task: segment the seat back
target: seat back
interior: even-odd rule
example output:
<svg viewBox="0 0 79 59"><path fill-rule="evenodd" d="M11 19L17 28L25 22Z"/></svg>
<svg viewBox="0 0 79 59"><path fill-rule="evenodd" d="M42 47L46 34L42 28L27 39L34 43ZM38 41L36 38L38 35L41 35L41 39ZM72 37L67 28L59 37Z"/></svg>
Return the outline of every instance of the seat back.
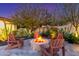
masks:
<svg viewBox="0 0 79 59"><path fill-rule="evenodd" d="M54 47L61 48L63 45L64 41L63 34L62 33L58 33L57 37L54 43Z"/></svg>
<svg viewBox="0 0 79 59"><path fill-rule="evenodd" d="M8 42L11 41L15 41L15 37L14 34L10 33L8 37Z"/></svg>
<svg viewBox="0 0 79 59"><path fill-rule="evenodd" d="M39 35L39 33L37 32L34 33L34 38L37 39Z"/></svg>

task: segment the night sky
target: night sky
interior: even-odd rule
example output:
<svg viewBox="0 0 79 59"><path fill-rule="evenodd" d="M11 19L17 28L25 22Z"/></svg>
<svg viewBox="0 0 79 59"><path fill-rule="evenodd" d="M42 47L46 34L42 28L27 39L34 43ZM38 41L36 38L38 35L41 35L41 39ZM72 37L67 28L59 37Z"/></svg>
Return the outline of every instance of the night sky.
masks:
<svg viewBox="0 0 79 59"><path fill-rule="evenodd" d="M0 2L0 17L7 17L7 18L11 17L12 13L13 15L17 9L18 8L23 5L25 4L15 3L17 4L13 3L3 3L1 4ZM26 4L27 6L31 5L33 7L38 7L36 8L41 7L39 8L44 8L48 9L49 12L54 10L56 8L61 9L62 7L62 5L60 4ZM60 12L61 12L61 11L60 10Z"/></svg>
<svg viewBox="0 0 79 59"><path fill-rule="evenodd" d="M0 4L0 17L7 17L8 18L9 17L15 12L16 8L19 8L17 7L21 4Z"/></svg>

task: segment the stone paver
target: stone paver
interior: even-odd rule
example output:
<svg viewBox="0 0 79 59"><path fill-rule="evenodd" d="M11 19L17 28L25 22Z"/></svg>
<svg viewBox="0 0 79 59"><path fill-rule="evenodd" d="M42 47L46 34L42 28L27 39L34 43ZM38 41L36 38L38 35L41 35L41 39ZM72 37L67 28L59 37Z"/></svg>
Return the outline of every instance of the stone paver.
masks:
<svg viewBox="0 0 79 59"><path fill-rule="evenodd" d="M16 49L6 50L4 49L8 46L4 45L6 46L0 46L0 56L40 56L40 53L36 51L32 50L31 46L30 45L30 39L26 40L24 42L24 47L22 49L14 48ZM66 42L65 43L65 48L66 56L79 56L79 45L74 44L70 44ZM61 57L61 50L58 52Z"/></svg>

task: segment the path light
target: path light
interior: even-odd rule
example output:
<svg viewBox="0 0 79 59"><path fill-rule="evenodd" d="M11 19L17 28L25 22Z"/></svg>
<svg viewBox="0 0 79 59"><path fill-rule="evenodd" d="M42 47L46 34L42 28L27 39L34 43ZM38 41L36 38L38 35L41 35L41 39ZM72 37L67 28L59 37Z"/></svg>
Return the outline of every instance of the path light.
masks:
<svg viewBox="0 0 79 59"><path fill-rule="evenodd" d="M78 34L76 30L75 32L75 36L78 37Z"/></svg>

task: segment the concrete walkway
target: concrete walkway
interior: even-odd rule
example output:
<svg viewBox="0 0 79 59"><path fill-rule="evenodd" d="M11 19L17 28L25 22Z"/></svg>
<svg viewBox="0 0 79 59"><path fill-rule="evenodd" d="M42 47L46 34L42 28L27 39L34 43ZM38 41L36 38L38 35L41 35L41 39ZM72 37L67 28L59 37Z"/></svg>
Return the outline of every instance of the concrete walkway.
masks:
<svg viewBox="0 0 79 59"><path fill-rule="evenodd" d="M32 39L27 39L29 40L25 40L24 43L24 47L22 49L14 48L16 49L6 50L4 49L8 46L4 45L6 46L0 46L0 56L41 56L39 55L41 54L36 51L32 50L31 46L30 45L30 40ZM65 41L66 54L66 56L79 56L79 45L74 44L70 44L66 42ZM57 53L59 53L60 56L61 54L61 50Z"/></svg>

